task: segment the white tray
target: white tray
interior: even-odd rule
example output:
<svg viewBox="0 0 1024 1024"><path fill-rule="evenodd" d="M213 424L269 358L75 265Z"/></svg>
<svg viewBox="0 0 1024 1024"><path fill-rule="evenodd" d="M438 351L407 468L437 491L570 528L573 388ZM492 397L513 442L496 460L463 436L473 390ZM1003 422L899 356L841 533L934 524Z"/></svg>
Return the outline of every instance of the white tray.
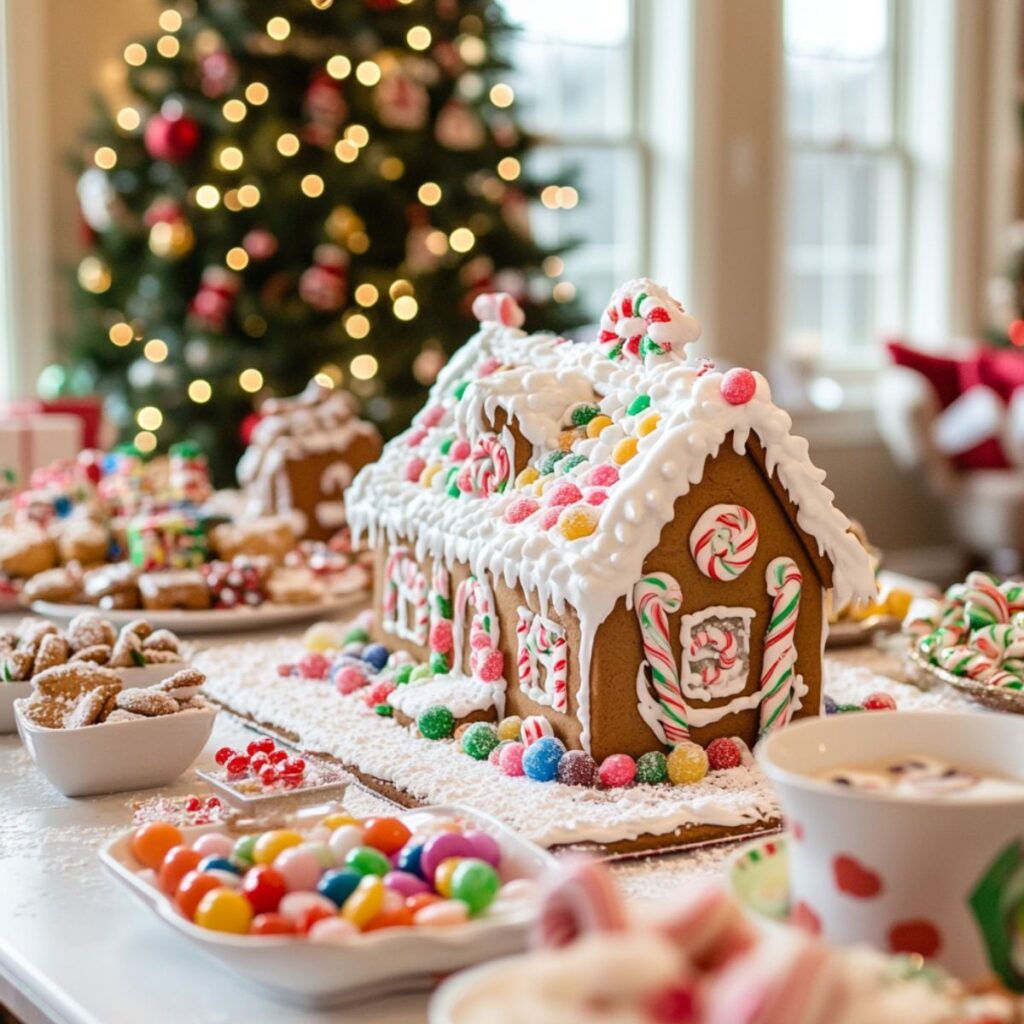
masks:
<svg viewBox="0 0 1024 1024"><path fill-rule="evenodd" d="M390 993L423 987L438 976L490 959L525 950L528 934L536 920L538 905L534 900L516 903L459 926L390 929L354 936L344 944L321 944L289 936L252 937L219 933L198 927L182 917L170 899L143 878L130 851L130 831L105 844L99 855L106 868L168 925L249 984L269 996L304 1007L321 1008L362 999L386 990ZM501 878L538 878L555 868L554 858L489 816L458 804L413 810L397 815L413 829L435 818L461 817L494 836L502 850ZM298 812L291 821L313 826L331 807L319 806ZM224 824L182 828L187 842L204 833L227 829Z"/></svg>
<svg viewBox="0 0 1024 1024"><path fill-rule="evenodd" d="M164 628L182 635L233 633L304 623L316 619L330 618L344 611L358 607L365 599L365 594L361 593L304 604L276 604L268 602L254 608L212 609L199 611L139 609L101 609L91 605L62 604L42 601L33 602L30 607L34 613L65 622L82 612L95 612L119 627L136 619L145 618L155 629Z"/></svg>
<svg viewBox="0 0 1024 1024"><path fill-rule="evenodd" d="M320 801L341 799L352 780L350 775L334 780L320 783L316 785L249 794L239 790L237 786L224 780L211 772L199 770L195 773L221 797L230 804L245 812L254 814L270 809L286 808L289 804L294 807L312 802L314 798Z"/></svg>

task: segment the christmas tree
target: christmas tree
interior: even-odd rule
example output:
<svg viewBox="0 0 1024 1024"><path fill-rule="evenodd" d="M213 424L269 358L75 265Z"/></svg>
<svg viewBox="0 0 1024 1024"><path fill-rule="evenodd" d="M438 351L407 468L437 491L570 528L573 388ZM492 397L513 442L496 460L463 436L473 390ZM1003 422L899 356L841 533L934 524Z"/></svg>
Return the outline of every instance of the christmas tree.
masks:
<svg viewBox="0 0 1024 1024"><path fill-rule="evenodd" d="M48 370L46 390L99 390L123 439L151 452L188 436L206 448L219 480L228 481L241 448L240 426L262 395L297 393L311 376L350 388L363 399L364 413L390 434L406 424L445 358L472 331L471 304L477 294L490 290L510 291L527 311L527 327L559 329L578 321L569 284L556 287L563 261L530 239L527 206L551 182L530 181L524 164L533 141L515 122L513 90L502 79L501 38L510 30L494 0L182 0L158 11L159 35L125 46L123 96L100 102L97 118L86 138L78 189L89 249L76 270L76 333L66 341L66 366Z"/></svg>

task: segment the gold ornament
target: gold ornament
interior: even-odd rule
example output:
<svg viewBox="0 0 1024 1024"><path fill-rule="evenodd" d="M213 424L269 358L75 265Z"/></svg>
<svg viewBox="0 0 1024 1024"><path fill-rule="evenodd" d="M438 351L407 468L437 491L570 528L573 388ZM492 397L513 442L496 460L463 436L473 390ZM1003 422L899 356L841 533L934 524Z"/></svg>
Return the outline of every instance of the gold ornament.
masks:
<svg viewBox="0 0 1024 1024"><path fill-rule="evenodd" d="M349 207L340 204L332 210L327 219L325 226L329 239L337 244L343 244L352 234L365 232L365 225L362 219Z"/></svg>
<svg viewBox="0 0 1024 1024"><path fill-rule="evenodd" d="M107 291L111 284L111 274L108 264L97 256L86 256L79 265L77 275L80 286L85 290L94 294L101 294Z"/></svg>
<svg viewBox="0 0 1024 1024"><path fill-rule="evenodd" d="M190 224L182 220L155 223L150 231L148 243L151 251L160 258L175 260L180 259L186 255L192 250L195 240L193 231Z"/></svg>

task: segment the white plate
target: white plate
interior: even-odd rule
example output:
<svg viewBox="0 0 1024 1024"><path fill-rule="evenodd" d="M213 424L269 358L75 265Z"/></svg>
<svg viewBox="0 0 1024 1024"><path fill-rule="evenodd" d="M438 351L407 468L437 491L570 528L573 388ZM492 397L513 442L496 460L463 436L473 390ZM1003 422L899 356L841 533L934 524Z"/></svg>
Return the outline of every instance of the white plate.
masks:
<svg viewBox="0 0 1024 1024"><path fill-rule="evenodd" d="M196 776L202 779L221 797L232 805L248 813L254 814L292 805L308 804L315 798L321 801L332 799L340 799L350 784L351 776L313 785L270 792L247 793L240 791L238 787L218 777L211 772L199 770Z"/></svg>
<svg viewBox="0 0 1024 1024"><path fill-rule="evenodd" d="M181 916L168 897L138 875L139 868L130 851L130 833L126 833L104 845L99 856L106 867L167 924L263 993L305 1007L330 1007L375 993L386 983L390 992L423 985L429 979L487 960L524 950L539 907L536 901L517 902L460 926L404 928L354 936L344 944L320 944L286 936L249 937L219 933L198 927ZM413 810L397 815L413 830L435 819L459 816L492 835L502 849L502 879L539 877L555 868L554 858L489 816L459 804ZM329 809L323 806L300 811L292 820L312 826ZM186 842L205 832L223 830L223 825L183 827Z"/></svg>
<svg viewBox="0 0 1024 1024"><path fill-rule="evenodd" d="M90 612L100 615L118 627L140 618L145 618L155 629L164 628L182 635L232 633L297 624L317 619L331 618L343 611L355 608L366 600L366 595L360 593L339 598L304 604L276 604L269 602L254 608L212 609L199 611L142 609L103 609L90 605L75 605L41 601L33 602L30 608L34 613L65 622L81 613Z"/></svg>

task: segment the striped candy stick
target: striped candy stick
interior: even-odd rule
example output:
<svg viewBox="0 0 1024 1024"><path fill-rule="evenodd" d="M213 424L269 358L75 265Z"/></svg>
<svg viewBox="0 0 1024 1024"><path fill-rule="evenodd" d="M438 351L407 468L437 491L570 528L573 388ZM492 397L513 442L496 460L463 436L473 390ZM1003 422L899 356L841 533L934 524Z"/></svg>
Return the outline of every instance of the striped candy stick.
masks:
<svg viewBox="0 0 1024 1024"><path fill-rule="evenodd" d="M430 612L428 600L428 588L426 579L415 560L410 557L405 564L405 581L408 595L413 605L413 626L412 630L414 641L419 644L424 644L428 641Z"/></svg>
<svg viewBox="0 0 1024 1024"><path fill-rule="evenodd" d="M527 693L533 687L534 673L533 659L530 650L528 637L534 614L527 608L519 607L516 627L517 639L517 676L519 681L520 689Z"/></svg>
<svg viewBox="0 0 1024 1024"><path fill-rule="evenodd" d="M542 618L538 617L535 621L536 627L536 640L534 646L535 654L544 664L550 681L549 690L554 711L564 712L567 707L567 672L566 639L564 633Z"/></svg>
<svg viewBox="0 0 1024 1024"><path fill-rule="evenodd" d="M638 696L645 719L664 743L674 745L689 739L688 710L682 691L679 672L671 646L668 615L678 610L682 603L682 593L678 583L672 576L664 573L654 573L644 577L635 584L633 594L635 610L640 625L645 658L649 667L654 694L653 699L647 687L638 685ZM642 677L639 683L646 682Z"/></svg>
<svg viewBox="0 0 1024 1024"><path fill-rule="evenodd" d="M763 735L788 724L794 711L793 704L798 677L795 670L797 655L795 641L802 587L802 575L796 563L789 557L783 556L771 560L766 571L767 590L772 600L771 616L764 639L762 668L760 686L761 693L759 734Z"/></svg>

